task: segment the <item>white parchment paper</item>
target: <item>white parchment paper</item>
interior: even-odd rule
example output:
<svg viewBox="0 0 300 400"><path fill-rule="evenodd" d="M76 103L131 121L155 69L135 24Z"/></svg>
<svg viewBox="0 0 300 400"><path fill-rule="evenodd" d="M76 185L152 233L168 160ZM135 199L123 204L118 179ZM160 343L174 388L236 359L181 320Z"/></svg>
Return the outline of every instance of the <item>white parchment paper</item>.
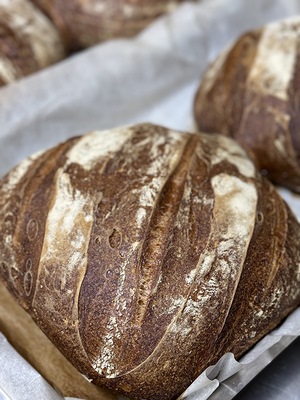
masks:
<svg viewBox="0 0 300 400"><path fill-rule="evenodd" d="M198 2L182 4L177 11L160 19L134 39L110 41L83 52L41 72L0 90L0 176L25 157L36 151L49 147L72 136L96 129L104 129L141 122L153 122L179 130L194 131L193 99L203 71L218 52L238 37L244 31L278 19L297 15L300 11L300 0L203 0ZM283 325L265 338L238 363L231 354L225 355L215 367L204 373L181 397L186 400L204 400L212 394L222 381L255 361L270 350L274 344L286 337L300 335L300 311L296 310ZM11 348L4 338L0 336L0 399L24 400L19 391L21 385L7 385L13 376L23 377L22 387L29 391L31 399L57 400L62 398L40 377L36 377L28 364L20 360L20 356ZM282 194L300 220L300 197L280 188ZM41 384L45 394L40 398Z"/></svg>
<svg viewBox="0 0 300 400"><path fill-rule="evenodd" d="M32 368L12 347L8 342L4 336L0 333L0 400L13 400L17 399L28 400L40 400L42 399L61 400L61 396L41 377L39 373ZM10 372L8 376L6 370Z"/></svg>

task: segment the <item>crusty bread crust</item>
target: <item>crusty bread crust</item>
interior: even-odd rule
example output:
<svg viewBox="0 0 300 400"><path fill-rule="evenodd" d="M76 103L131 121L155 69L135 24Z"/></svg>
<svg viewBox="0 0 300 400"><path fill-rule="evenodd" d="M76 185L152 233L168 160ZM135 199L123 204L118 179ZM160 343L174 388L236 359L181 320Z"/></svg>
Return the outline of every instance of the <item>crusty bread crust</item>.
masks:
<svg viewBox="0 0 300 400"><path fill-rule="evenodd" d="M16 299L72 364L96 384L103 385L134 399L175 399L223 351L232 350L239 356L282 320L300 302L300 229L298 223L271 185L257 174L253 164L242 149L231 139L218 135L184 133L149 124L143 124L101 132L95 132L73 139L24 161L2 180L0 191L0 230L1 278Z"/></svg>

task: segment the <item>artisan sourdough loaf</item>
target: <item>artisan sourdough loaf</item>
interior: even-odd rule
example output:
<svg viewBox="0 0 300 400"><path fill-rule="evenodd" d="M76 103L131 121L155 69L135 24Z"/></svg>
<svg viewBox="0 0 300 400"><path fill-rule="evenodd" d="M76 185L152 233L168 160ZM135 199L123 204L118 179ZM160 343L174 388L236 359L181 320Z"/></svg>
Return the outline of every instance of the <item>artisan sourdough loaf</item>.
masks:
<svg viewBox="0 0 300 400"><path fill-rule="evenodd" d="M13 82L59 61L71 53L91 46L103 41L117 37L121 38L134 36L161 15L172 11L185 0L65 0L0 0L0 86Z"/></svg>
<svg viewBox="0 0 300 400"><path fill-rule="evenodd" d="M10 83L50 65L62 59L65 54L60 35L55 27L47 17L28 0L0 0L0 86Z"/></svg>
<svg viewBox="0 0 300 400"><path fill-rule="evenodd" d="M184 133L149 124L140 125L93 133L73 138L51 149L35 155L22 162L0 181L0 228L1 280L13 296L70 362L96 385L104 386L134 399L175 399L207 367L226 351L233 351L238 358L262 337L280 323L300 303L300 227L295 217L270 183L257 174L253 164L239 145L231 139L220 135Z"/></svg>
<svg viewBox="0 0 300 400"><path fill-rule="evenodd" d="M300 36L300 18L295 18L269 24L261 29L248 32L241 36L230 48L223 52L207 70L203 77L195 99L195 116L199 129L209 132L218 132L233 137L246 149L257 165L270 179L295 191L300 193Z"/></svg>
<svg viewBox="0 0 300 400"><path fill-rule="evenodd" d="M129 37L134 36L160 15L173 11L179 4L187 0L112 0L108 1L104 0L31 0L46 13L56 25L61 33L67 47L74 50L91 46L105 40L117 37Z"/></svg>

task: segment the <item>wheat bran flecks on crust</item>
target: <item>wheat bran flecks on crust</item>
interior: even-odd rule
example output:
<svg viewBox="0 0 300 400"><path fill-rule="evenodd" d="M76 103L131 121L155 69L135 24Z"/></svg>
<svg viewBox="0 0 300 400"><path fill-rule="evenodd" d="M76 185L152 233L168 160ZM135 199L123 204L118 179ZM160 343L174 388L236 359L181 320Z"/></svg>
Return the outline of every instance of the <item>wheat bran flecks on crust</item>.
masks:
<svg viewBox="0 0 300 400"><path fill-rule="evenodd" d="M127 258L121 263L120 264L120 273L118 283L118 287L117 292L115 296L114 303L114 307L117 312L121 314L126 308L126 298L124 298L124 293L123 293L126 275L126 268L128 265L132 256L134 255L137 250L140 243L141 242L134 242L131 246L131 248L128 253Z"/></svg>
<svg viewBox="0 0 300 400"><path fill-rule="evenodd" d="M203 283L202 288L199 292L196 299L189 298L184 306L182 312L183 318L179 320L175 320L171 328L172 333L177 334L184 331L190 327L189 317L196 317L199 322L199 327L205 324L203 313L204 308L208 307L211 309L218 306L218 304L224 300L223 296L213 296L215 292L227 294L227 283L231 281L235 287L238 283L242 268L252 236L255 224L258 195L256 188L254 184L245 182L237 177L223 173L212 177L211 182L214 193L215 199L213 211L213 221L209 240L205 250L202 253L198 262L194 280L197 282L202 282L204 277L209 273L209 280ZM213 248L209 248L212 242ZM220 280L220 273L222 277Z"/></svg>
<svg viewBox="0 0 300 400"><path fill-rule="evenodd" d="M230 224L223 224L225 234L224 239L234 238L245 239L250 241L255 223L256 213L256 207L258 198L258 194L254 184L243 181L236 177L223 173L212 177L212 185L215 196L215 200L214 215L216 219L220 218L228 220L229 217L233 217L230 220Z"/></svg>
<svg viewBox="0 0 300 400"><path fill-rule="evenodd" d="M227 161L235 166L240 173L246 177L251 178L255 178L255 169L254 165L251 160L247 158L244 150L236 143L231 139L221 135L218 139L219 145L211 159L212 166L224 161L228 160Z"/></svg>
<svg viewBox="0 0 300 400"><path fill-rule="evenodd" d="M99 356L93 361L92 366L97 373L106 377L107 378L115 378L119 373L116 367L114 348L115 346L115 340L121 338L125 326L128 321L122 320L120 324L117 317L122 317L123 313L127 306L126 296L124 294L124 287L126 275L126 268L129 263L132 256L137 250L140 242L134 242L132 245L128 255L120 267L120 274L118 282L118 287L116 295L115 295L113 308L115 315L111 316L106 326L106 333L104 336L104 341Z"/></svg>
<svg viewBox="0 0 300 400"><path fill-rule="evenodd" d="M129 127L124 127L124 128L102 131L95 131L85 135L75 144L67 154L68 164L74 163L78 164L87 171L92 169L102 157L108 156L121 149L125 142L131 138L133 134L133 130Z"/></svg>
<svg viewBox="0 0 300 400"><path fill-rule="evenodd" d="M151 149L149 154L151 159L151 162L144 175L152 178L151 183L143 185L141 188L132 192L138 199L139 207L136 214L136 220L140 229L147 215L146 208L153 208L157 195L163 186L166 180L177 165L184 147L179 145L185 143L184 137L173 131L168 130L166 136L158 136L156 140L147 140L152 144ZM164 146L164 152L160 155L159 150L160 146ZM167 137L169 141L165 141ZM142 142L145 146L145 141Z"/></svg>
<svg viewBox="0 0 300 400"><path fill-rule="evenodd" d="M180 297L176 299L172 299L172 304L167 311L167 314L172 314L183 305L185 301L184 297L180 296L182 297Z"/></svg>
<svg viewBox="0 0 300 400"><path fill-rule="evenodd" d="M260 93L265 93L276 97L283 100L288 100L288 89L293 75L293 71L295 67L297 43L299 42L300 24L295 24L294 29L291 29L290 24L286 24L286 29L284 29L284 23L273 23L264 28L259 42L256 56L247 81L247 86L254 89Z"/></svg>
<svg viewBox="0 0 300 400"><path fill-rule="evenodd" d="M171 165L168 167L172 170L175 166L178 161L178 156L182 153L182 149L179 143L185 143L186 139L177 132L171 130L167 130L166 135L162 136L156 136L156 140L151 140L152 145L150 152L150 156L153 161L148 167L147 174L155 176L159 176L161 172L161 162L168 162L166 163ZM156 162L159 152L159 148L164 145L164 151L160 162ZM171 153L172 155L170 160L167 159Z"/></svg>
<svg viewBox="0 0 300 400"><path fill-rule="evenodd" d="M137 226L140 228L141 227L143 222L146 217L147 214L145 208L139 208L137 211L136 216L136 220Z"/></svg>
<svg viewBox="0 0 300 400"><path fill-rule="evenodd" d="M182 209L180 218L178 218L175 224L176 228L181 229L183 224L183 226L189 226L190 210L191 206L190 201L192 194L192 181L190 175L188 174L186 178L186 179L184 187L184 191L181 203L182 203ZM178 246L177 250L179 251L177 253L179 257L180 255L180 246ZM196 195L193 200L193 201L196 200Z"/></svg>
<svg viewBox="0 0 300 400"><path fill-rule="evenodd" d="M83 194L77 189L73 188L68 174L61 168L57 173L55 182L56 188L54 201L47 218L45 230L45 239L42 250L40 264L39 279L47 276L47 268L52 268L56 265L59 266L60 260L68 260L64 268L57 267L55 270L55 275L60 284L61 291L66 295L65 287L71 276L76 276L79 270L86 267L87 257L87 252L89 241L89 234L91 230L93 221L93 203L88 196ZM39 295L41 282L36 285L36 289L35 297ZM51 297L51 292L46 295ZM43 295L44 289L42 289L41 295ZM51 304L51 298L48 304Z"/></svg>
<svg viewBox="0 0 300 400"><path fill-rule="evenodd" d="M196 268L192 270L191 270L189 274L187 275L185 279L187 284L191 284L194 280L196 273Z"/></svg>
<svg viewBox="0 0 300 400"><path fill-rule="evenodd" d="M228 276L237 268L236 263L242 264L244 260L252 235L255 223L256 213L256 208L258 196L255 186L251 183L246 183L236 177L223 173L212 178L212 185L215 197L215 202L213 212L214 219L211 234L212 240L214 237L218 238L218 243L216 247L213 251L205 250L199 261L199 274L203 276L210 272L214 262L222 263L221 271L224 279ZM214 287L215 287L216 280L212 273L211 279Z"/></svg>
<svg viewBox="0 0 300 400"><path fill-rule="evenodd" d="M118 372L113 362L114 354L114 337L121 338L121 333L117 325L116 317L111 316L107 325L107 332L104 338L104 343L101 354L94 362L92 365L93 369L98 372L98 374L105 376L107 378L113 378L117 376Z"/></svg>

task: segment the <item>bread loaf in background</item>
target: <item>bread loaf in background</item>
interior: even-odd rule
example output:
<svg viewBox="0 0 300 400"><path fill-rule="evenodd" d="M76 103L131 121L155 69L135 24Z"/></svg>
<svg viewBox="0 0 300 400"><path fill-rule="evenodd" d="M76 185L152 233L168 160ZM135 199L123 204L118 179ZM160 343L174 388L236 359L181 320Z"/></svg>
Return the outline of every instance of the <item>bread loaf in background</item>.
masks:
<svg viewBox="0 0 300 400"><path fill-rule="evenodd" d="M31 0L47 14L56 25L61 33L67 47L72 50L89 47L105 40L118 37L130 37L134 36L160 15L172 11L181 3L186 0L112 0L108 1L104 0Z"/></svg>
<svg viewBox="0 0 300 400"><path fill-rule="evenodd" d="M104 386L133 399L176 399L202 371L224 353L231 350L238 358L285 318L300 303L300 227L295 217L270 183L257 173L253 164L236 142L221 135L183 133L149 124L106 130L74 138L25 160L0 181L0 260L1 280L13 296L70 362L96 385Z"/></svg>
<svg viewBox="0 0 300 400"><path fill-rule="evenodd" d="M159 16L174 10L178 5L187 0L63 0L0 0L0 86L13 82L61 60L72 52L92 46L108 39L116 38L133 37Z"/></svg>
<svg viewBox="0 0 300 400"><path fill-rule="evenodd" d="M0 0L0 86L10 83L50 65L62 59L65 55L64 47L62 43L61 38L56 28L48 18L28 0Z"/></svg>
<svg viewBox="0 0 300 400"><path fill-rule="evenodd" d="M208 132L218 132L234 138L244 147L255 161L259 169L276 183L287 187L299 193L300 189L300 18L294 18L269 24L261 29L251 31L241 36L230 48L223 52L207 70L203 77L198 91L195 98L195 116L199 129Z"/></svg>

